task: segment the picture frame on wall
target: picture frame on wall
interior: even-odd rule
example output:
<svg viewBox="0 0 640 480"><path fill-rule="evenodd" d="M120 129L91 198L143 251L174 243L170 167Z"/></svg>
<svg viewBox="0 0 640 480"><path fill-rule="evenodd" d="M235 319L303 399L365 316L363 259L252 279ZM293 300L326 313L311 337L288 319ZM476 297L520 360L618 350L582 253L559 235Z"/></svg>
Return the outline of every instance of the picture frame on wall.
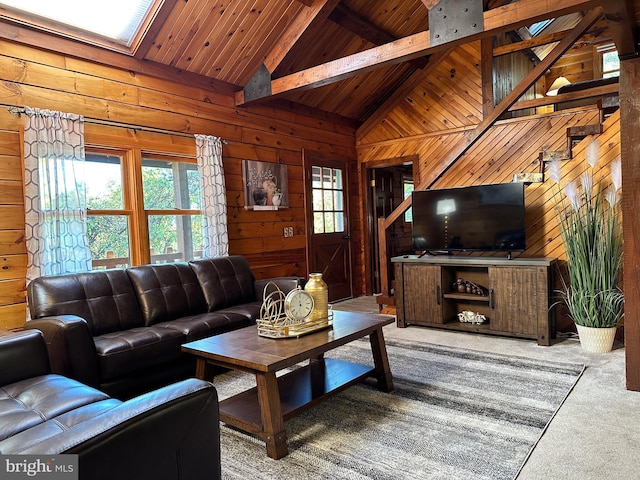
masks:
<svg viewBox="0 0 640 480"><path fill-rule="evenodd" d="M243 160L242 164L242 168L244 191L244 203L245 209L256 210L277 210L289 207L288 182L288 176L287 165L282 164L249 160Z"/></svg>

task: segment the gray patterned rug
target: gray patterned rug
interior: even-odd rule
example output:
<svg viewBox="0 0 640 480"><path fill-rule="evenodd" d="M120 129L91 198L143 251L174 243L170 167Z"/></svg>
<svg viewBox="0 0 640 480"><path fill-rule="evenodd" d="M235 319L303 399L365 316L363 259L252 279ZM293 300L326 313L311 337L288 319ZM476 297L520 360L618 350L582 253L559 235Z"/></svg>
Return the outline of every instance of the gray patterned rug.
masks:
<svg viewBox="0 0 640 480"><path fill-rule="evenodd" d="M279 461L267 458L264 444L258 439L223 425L221 433L222 469L224 479L457 479L513 479L584 369L582 365L555 363L421 343L386 341L396 391L389 393L378 392L374 382L356 385L285 423L288 435L289 455ZM215 382L221 399L255 384L253 377L235 372L216 377ZM330 352L326 355L372 365L369 340L360 340Z"/></svg>

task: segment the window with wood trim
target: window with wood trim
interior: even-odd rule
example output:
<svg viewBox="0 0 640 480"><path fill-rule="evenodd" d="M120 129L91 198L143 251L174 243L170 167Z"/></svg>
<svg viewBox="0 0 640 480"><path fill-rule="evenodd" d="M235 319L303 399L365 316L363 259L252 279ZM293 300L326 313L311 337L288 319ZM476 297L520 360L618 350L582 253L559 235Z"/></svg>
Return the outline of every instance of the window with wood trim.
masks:
<svg viewBox="0 0 640 480"><path fill-rule="evenodd" d="M200 257L202 248L201 185L195 159L134 150L112 150L97 148L87 148L86 161L88 220L87 233L94 269L121 267L140 264L184 261Z"/></svg>
<svg viewBox="0 0 640 480"><path fill-rule="evenodd" d="M595 73L594 71L595 78L606 78L619 76L620 72L620 62L617 50L614 44L608 44L606 45L600 45L596 47L596 52Z"/></svg>

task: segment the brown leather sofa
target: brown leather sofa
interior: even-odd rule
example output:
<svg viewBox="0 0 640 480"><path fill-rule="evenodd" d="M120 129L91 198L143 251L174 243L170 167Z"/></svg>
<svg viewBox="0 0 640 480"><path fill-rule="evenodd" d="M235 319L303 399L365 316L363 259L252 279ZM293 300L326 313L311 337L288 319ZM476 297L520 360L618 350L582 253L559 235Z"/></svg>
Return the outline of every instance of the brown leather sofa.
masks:
<svg viewBox="0 0 640 480"><path fill-rule="evenodd" d="M46 345L42 333L34 329L0 336L0 453L41 455L78 454L78 472L80 480L105 480L134 478L138 480L193 480L221 478L218 400L215 388L211 383L195 379L187 379L123 402L70 378L51 373Z"/></svg>
<svg viewBox="0 0 640 480"><path fill-rule="evenodd" d="M31 318L23 327L42 330L47 343L53 372L73 378L118 398L126 398L195 374L195 359L181 351L181 344L254 324L259 315L263 288L267 281L274 281L286 292L300 284L298 276L256 281L246 259L240 255L180 263L158 264L37 278L28 284L27 295Z"/></svg>

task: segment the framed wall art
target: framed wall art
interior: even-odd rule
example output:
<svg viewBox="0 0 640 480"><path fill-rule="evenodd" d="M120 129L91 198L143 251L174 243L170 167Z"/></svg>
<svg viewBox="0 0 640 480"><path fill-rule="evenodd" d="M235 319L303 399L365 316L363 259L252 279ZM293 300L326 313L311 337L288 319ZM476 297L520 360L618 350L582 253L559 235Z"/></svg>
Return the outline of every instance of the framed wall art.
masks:
<svg viewBox="0 0 640 480"><path fill-rule="evenodd" d="M283 208L288 208L288 177L287 166L282 164L247 160L243 160L242 166L244 189L244 201L246 209L261 210L277 210Z"/></svg>

